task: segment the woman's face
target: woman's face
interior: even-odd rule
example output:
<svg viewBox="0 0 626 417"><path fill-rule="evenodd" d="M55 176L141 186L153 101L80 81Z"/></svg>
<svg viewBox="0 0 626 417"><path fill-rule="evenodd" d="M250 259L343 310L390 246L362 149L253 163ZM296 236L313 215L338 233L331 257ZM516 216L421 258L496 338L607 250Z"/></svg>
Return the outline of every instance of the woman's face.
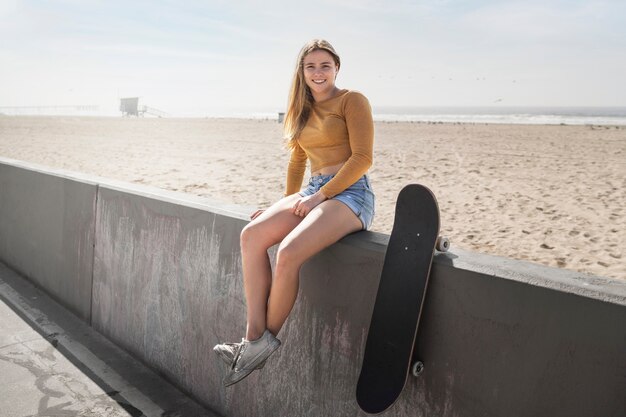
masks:
<svg viewBox="0 0 626 417"><path fill-rule="evenodd" d="M324 50L316 50L306 55L303 60L303 71L306 84L312 91L314 98L322 97L332 92L335 87L335 80L338 72L338 68L331 54Z"/></svg>

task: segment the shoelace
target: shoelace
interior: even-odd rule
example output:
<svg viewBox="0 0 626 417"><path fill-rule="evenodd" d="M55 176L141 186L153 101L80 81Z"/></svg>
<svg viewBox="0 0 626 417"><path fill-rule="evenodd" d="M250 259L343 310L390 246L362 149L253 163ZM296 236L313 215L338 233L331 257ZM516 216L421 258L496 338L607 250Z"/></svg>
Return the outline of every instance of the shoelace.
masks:
<svg viewBox="0 0 626 417"><path fill-rule="evenodd" d="M233 361L231 365L231 369L237 372L236 365L239 359L245 350L245 348L246 344L244 343L245 339L242 339L242 342L237 344L235 356L234 355Z"/></svg>
<svg viewBox="0 0 626 417"><path fill-rule="evenodd" d="M241 345L243 344L244 340L243 338L241 342L225 343L223 345L231 347L231 346L235 348L236 349Z"/></svg>

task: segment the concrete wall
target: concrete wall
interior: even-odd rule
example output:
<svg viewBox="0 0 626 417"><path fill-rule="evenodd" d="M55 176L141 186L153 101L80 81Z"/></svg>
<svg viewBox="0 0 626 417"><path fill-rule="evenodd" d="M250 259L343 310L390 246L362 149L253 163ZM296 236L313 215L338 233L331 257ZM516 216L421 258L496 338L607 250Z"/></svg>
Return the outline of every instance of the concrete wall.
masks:
<svg viewBox="0 0 626 417"><path fill-rule="evenodd" d="M97 182L79 179L61 171L51 172L16 161L0 159L0 259L49 292L51 296L60 301L80 317L88 321L91 313L92 271L94 237L93 232L97 190Z"/></svg>
<svg viewBox="0 0 626 417"><path fill-rule="evenodd" d="M77 229L67 220L62 228L50 230L46 219L66 218L67 209L78 219L90 218L92 223L93 269L75 275L92 283L91 320L93 327L163 374L186 391L222 414L232 416L361 416L354 397L369 322L388 236L365 231L348 237L314 257L302 269L299 299L280 337L284 344L263 370L227 390L220 385L227 367L213 356L210 348L219 341L238 341L245 331L245 302L242 288L238 237L252 208L229 206L195 197L72 174L49 172L9 160L0 160L0 258L51 292L73 276L61 271L55 281L37 276L44 269L28 269L28 258L54 259L55 246L31 243L61 234L68 240ZM416 351L427 367L421 377L410 377L403 395L386 415L411 416L626 416L626 282L596 277L453 249L452 253L436 255ZM50 182L69 181L58 193L81 183L96 190L96 197L79 217L74 208L77 192L57 197L23 199L24 178L46 190ZM21 217L15 212L30 212L30 204L43 208L18 225L5 225ZM65 299L62 293L56 297L71 307L73 294ZM17 239L25 242L15 249L9 243Z"/></svg>

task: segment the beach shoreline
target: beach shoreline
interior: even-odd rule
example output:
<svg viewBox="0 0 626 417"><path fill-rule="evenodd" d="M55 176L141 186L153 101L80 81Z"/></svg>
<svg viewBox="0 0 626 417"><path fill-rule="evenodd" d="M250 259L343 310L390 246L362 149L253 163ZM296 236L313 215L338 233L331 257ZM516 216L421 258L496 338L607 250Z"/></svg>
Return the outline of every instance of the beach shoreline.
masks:
<svg viewBox="0 0 626 417"><path fill-rule="evenodd" d="M377 197L376 214L372 230L389 234L391 229L396 195L405 183L421 183L432 189L439 201L443 234L451 238L453 247L533 262L603 276L626 279L624 246L626 238L626 126L586 125L492 124L485 123L380 121L375 123L374 164L369 173ZM282 143L282 127L276 120L220 118L122 118L87 116L2 116L0 120L0 155L33 163L213 198L227 202L264 208L283 195L288 154Z"/></svg>

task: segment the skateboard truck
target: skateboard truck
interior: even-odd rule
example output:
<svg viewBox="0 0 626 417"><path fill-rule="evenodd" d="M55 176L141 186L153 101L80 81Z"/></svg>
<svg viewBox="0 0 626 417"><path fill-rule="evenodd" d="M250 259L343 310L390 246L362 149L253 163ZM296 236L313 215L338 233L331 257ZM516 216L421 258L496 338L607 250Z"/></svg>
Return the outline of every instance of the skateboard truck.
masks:
<svg viewBox="0 0 626 417"><path fill-rule="evenodd" d="M438 236L435 247L437 251L442 252L447 252L450 247L450 239L444 236ZM417 361L413 363L411 368L411 372L414 377L420 376L423 372L425 367L422 361Z"/></svg>
<svg viewBox="0 0 626 417"><path fill-rule="evenodd" d="M444 236L438 236L435 247L437 251L442 252L447 252L450 247L450 239ZM422 361L417 361L413 363L411 368L411 372L414 377L420 376L423 372L425 367Z"/></svg>
<svg viewBox="0 0 626 417"><path fill-rule="evenodd" d="M437 251L442 252L447 252L450 247L450 239L444 236L438 236L435 247ZM414 362L411 368L411 372L414 377L420 376L423 372L425 367L422 361L418 361Z"/></svg>

